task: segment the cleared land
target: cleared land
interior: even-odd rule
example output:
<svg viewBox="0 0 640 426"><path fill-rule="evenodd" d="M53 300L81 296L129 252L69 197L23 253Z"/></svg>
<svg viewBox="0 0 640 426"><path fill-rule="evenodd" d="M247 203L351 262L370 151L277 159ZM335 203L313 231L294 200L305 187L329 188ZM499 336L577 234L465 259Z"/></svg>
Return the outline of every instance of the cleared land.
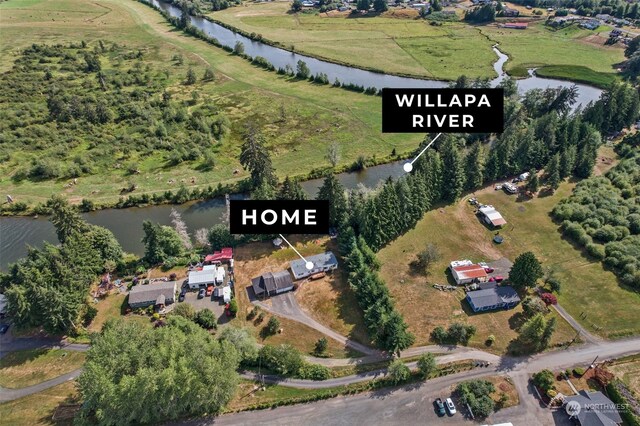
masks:
<svg viewBox="0 0 640 426"><path fill-rule="evenodd" d="M0 359L0 386L6 388L17 389L31 386L62 375L68 373L81 367L85 359L85 353L56 349L38 349L34 350L29 350L13 352Z"/></svg>
<svg viewBox="0 0 640 426"><path fill-rule="evenodd" d="M541 67L539 73L544 76L575 80L601 85L605 85L615 79L615 72L614 65L624 60L623 47L617 45L611 46L604 46L610 27L602 26L594 31L582 29L575 25L559 30L549 30L542 21L529 23L529 29L521 30L500 28L495 25L478 27L483 35L500 44L500 49L510 57L505 66L507 72L516 76L526 76L526 69Z"/></svg>
<svg viewBox="0 0 640 426"><path fill-rule="evenodd" d="M365 344L369 342L365 328L362 322L362 316L354 296L341 273L337 272L317 281L297 281L300 286L295 292L295 297L307 314L319 322L343 335ZM246 320L246 314L252 310L254 305L249 302L246 289L250 284L252 278L267 272L276 272L288 268L290 261L298 257L291 248L281 249L276 248L269 242L244 245L235 250L236 297L239 304L238 325L252 327L258 336L270 317L267 313L262 323ZM262 343L276 344L281 343L290 343L305 353L311 353L317 340L325 335L302 324L282 318L280 319L284 333L265 338ZM330 240L326 238L312 240L291 236L289 241L294 244L303 256L317 254L327 250L337 251ZM329 352L334 358L349 355L349 351L329 337ZM360 354L350 354L355 357ZM268 298L266 303L270 303Z"/></svg>
<svg viewBox="0 0 640 426"><path fill-rule="evenodd" d="M41 392L24 397L13 401L0 404L0 418L3 424L10 425L30 426L35 425L73 425L72 418L55 421L52 418L57 409L62 405L71 405L79 403L79 394L75 387L75 381L56 386ZM60 416L64 417L63 413L73 414L74 410L65 409L61 407L56 418Z"/></svg>
<svg viewBox="0 0 640 426"><path fill-rule="evenodd" d="M154 10L138 2L127 0L109 0L96 4L79 0L13 0L0 3L1 51L5 60L0 66L3 71L11 67L17 49L36 43L98 42L115 43L144 51L144 60L169 72L172 83L170 90L174 99L190 100L193 92L199 92L200 99L211 98L232 123L231 134L215 146L215 167L210 171L195 171L201 161L189 161L170 168L161 153L138 159L131 151L132 160L138 161L139 175L129 176L124 169L105 168L96 170L94 174L80 176L76 185L64 188L68 180L28 181L14 183L11 179L23 157L23 153L11 153L15 158L0 164L0 188L16 200L31 203L43 202L53 194L61 194L75 201L85 198L104 203L117 201L121 189L133 182L138 187L132 194L175 191L183 180L187 188L236 182L248 176L238 162L242 134L247 123L255 123L263 130L278 176L302 176L319 167L327 167L330 163L324 158L329 143L334 141L341 145L340 167L349 166L360 156L382 158L389 157L394 148L399 155L414 150L421 139L420 135L383 135L380 131L380 98L294 80L259 69L242 59L175 30ZM190 65L200 78L207 66L213 68L216 81L186 86L181 84ZM172 64L171 58L177 54L184 55L184 65ZM282 120L280 105L284 110L286 118ZM82 144L75 150L88 148Z"/></svg>
<svg viewBox="0 0 640 426"><path fill-rule="evenodd" d="M377 16L353 16L347 12L309 13L289 13L290 2L278 1L265 3L251 3L210 14L214 19L249 33L256 33L289 49L336 62L392 73L439 79L452 80L463 74L472 77L497 77L492 65L497 57L490 47L498 41L502 51L509 55L510 59L506 66L507 70L517 76L526 76L526 68L553 65L554 67L543 71L547 76L574 79L602 85L614 78L613 64L623 61L622 47L603 46L607 36L599 34L611 29L604 26L593 32L573 26L559 31L552 31L544 27L543 21L532 21L527 30L503 29L494 24L487 26L472 26L457 22L434 26L417 17L417 11L396 8Z"/></svg>
<svg viewBox="0 0 640 426"><path fill-rule="evenodd" d="M604 270L601 264L585 257L563 238L548 214L556 203L570 194L573 184L565 182L554 195L522 201L490 187L472 194L482 203L495 205L509 223L499 232L506 239L502 245L494 245L491 240L494 233L479 222L466 199L454 205L438 208L428 212L415 228L380 251L379 258L383 265L381 272L395 299L398 307L417 337L416 345L424 344L428 341L430 332L435 326L460 321L475 325L478 330L470 345L482 347L487 336L493 333L497 339L492 349L501 351L516 334L514 329L521 321L520 307L513 310L479 314L469 314L462 290L450 293L437 291L430 286L435 283L446 284L447 278L445 270L451 260L468 258L475 261L494 260L504 257L514 260L521 252L533 251L546 267L552 268L564 286L558 300L564 308L592 332L610 338L640 333L640 325L637 314L640 296L619 286L613 273ZM437 245L442 254L442 259L434 265L429 276L416 275L409 265L428 242ZM551 344L571 340L576 333L561 319ZM587 319L580 319L580 312L587 312ZM611 315L611 307L615 307L616 315Z"/></svg>
<svg viewBox="0 0 640 426"><path fill-rule="evenodd" d="M635 357L624 358L615 362L613 365L607 366L607 369L612 372L630 388L635 394L640 396L640 357L634 356Z"/></svg>

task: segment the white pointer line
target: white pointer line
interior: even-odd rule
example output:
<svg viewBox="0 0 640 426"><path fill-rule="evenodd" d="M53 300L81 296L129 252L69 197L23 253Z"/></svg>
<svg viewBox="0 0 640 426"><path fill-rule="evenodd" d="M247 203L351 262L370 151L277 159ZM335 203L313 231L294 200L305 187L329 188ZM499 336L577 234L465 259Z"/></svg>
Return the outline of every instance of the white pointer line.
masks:
<svg viewBox="0 0 640 426"><path fill-rule="evenodd" d="M442 133L438 133L431 142L427 144L423 150L410 162L404 164L403 168L407 173L412 171L413 167L413 165L428 148L435 142Z"/></svg>
<svg viewBox="0 0 640 426"><path fill-rule="evenodd" d="M281 234L278 235L294 250L294 251L305 263L305 268L309 270L313 269L314 265L313 262L307 261L307 259L301 255L299 251Z"/></svg>

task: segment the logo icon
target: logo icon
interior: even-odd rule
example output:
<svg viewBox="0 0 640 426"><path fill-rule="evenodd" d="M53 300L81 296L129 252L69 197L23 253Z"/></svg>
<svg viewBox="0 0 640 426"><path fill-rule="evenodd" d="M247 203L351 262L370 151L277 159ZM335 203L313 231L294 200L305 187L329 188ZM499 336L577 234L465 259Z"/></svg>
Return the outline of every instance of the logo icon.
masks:
<svg viewBox="0 0 640 426"><path fill-rule="evenodd" d="M581 410L581 406L579 402L575 401L569 401L565 406L565 410L567 414L571 417L575 417L579 414Z"/></svg>

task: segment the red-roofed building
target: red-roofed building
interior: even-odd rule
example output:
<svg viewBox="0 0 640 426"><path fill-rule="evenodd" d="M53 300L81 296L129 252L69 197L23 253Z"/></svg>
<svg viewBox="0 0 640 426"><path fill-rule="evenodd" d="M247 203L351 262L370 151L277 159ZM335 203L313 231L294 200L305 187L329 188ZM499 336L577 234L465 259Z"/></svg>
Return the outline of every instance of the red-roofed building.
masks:
<svg viewBox="0 0 640 426"><path fill-rule="evenodd" d="M483 267L476 264L471 265L459 266L451 268L452 275L454 279L458 285L468 284L474 282L486 282L488 279L488 275Z"/></svg>
<svg viewBox="0 0 640 426"><path fill-rule="evenodd" d="M207 255L204 260L204 264L212 264L217 263L228 262L233 259L233 249L228 247L226 248L222 248L221 251L216 251L212 254Z"/></svg>

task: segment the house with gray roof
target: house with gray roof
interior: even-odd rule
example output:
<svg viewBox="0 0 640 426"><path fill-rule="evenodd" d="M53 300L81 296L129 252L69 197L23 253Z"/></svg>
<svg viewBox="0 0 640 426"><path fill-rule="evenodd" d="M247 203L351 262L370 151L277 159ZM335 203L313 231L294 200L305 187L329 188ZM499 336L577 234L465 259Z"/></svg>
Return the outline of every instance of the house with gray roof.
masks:
<svg viewBox="0 0 640 426"><path fill-rule="evenodd" d="M132 287L129 293L128 303L131 308L144 308L150 306L159 306L163 307L175 302L175 295L177 291L177 281L168 281L166 282L157 282L145 285L139 284Z"/></svg>
<svg viewBox="0 0 640 426"><path fill-rule="evenodd" d="M306 267L306 262L300 258L290 262L290 267L295 279L299 280L321 272L328 272L337 269L338 265L337 259L331 251L326 251L328 252L307 257L306 260L313 263L313 268L309 270Z"/></svg>
<svg viewBox="0 0 640 426"><path fill-rule="evenodd" d="M289 271L284 270L273 273L269 272L261 275L252 279L252 287L256 296L259 297L271 296L293 290L294 284Z"/></svg>
<svg viewBox="0 0 640 426"><path fill-rule="evenodd" d="M487 288L475 291L471 291L467 293L466 299L469 305L474 312L480 312L501 309L509 309L515 307L521 300L514 288L510 286L495 286L493 287Z"/></svg>
<svg viewBox="0 0 640 426"><path fill-rule="evenodd" d="M574 421L581 426L614 426L621 425L623 422L616 404L601 392L597 391L590 392L582 390L576 395L565 398L565 407L568 407L566 411Z"/></svg>

